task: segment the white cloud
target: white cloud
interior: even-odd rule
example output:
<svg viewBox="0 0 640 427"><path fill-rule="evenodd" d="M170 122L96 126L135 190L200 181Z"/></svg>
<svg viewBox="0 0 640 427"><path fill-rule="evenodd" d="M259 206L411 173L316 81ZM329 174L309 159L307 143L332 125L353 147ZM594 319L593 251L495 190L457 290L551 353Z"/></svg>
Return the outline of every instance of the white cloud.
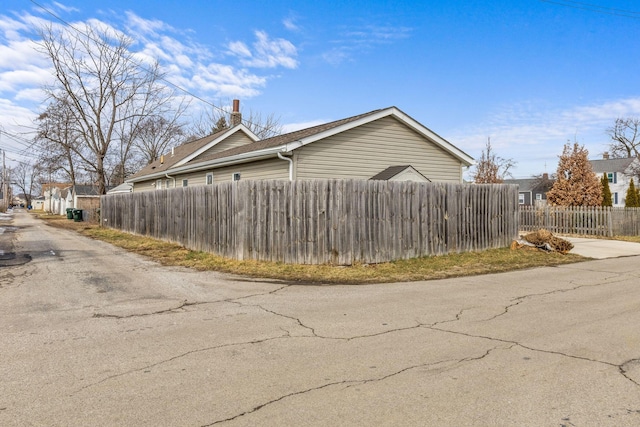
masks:
<svg viewBox="0 0 640 427"><path fill-rule="evenodd" d="M161 21L145 19L132 12L128 12L123 16L107 13L100 15L100 19L92 18L82 21L71 21L74 28L81 29L86 25L101 33L106 33L112 37L124 35L130 38L133 57L141 64L159 63L173 89L178 87L205 99L233 98L237 97L248 98L259 95L272 77L253 70L278 68L297 68L297 50L292 43L284 39L272 39L265 32L257 31L253 43L237 41L226 46L205 46L192 40L188 29L179 31ZM8 15L0 14L0 124L5 130L16 134L30 130L33 125L33 120L43 106L45 95L41 88L53 81L52 67L47 57L36 50L38 38L37 29L49 25L55 31L75 31L48 19L42 11L42 16L21 12ZM74 12L73 8L68 8L62 4L55 4L55 10ZM233 49L237 64L228 61L230 52L226 49ZM196 102L189 108L196 110L204 105Z"/></svg>
<svg viewBox="0 0 640 427"><path fill-rule="evenodd" d="M501 157L517 160L514 176L524 177L546 172L555 173L558 158L565 143L576 141L587 148L591 159L599 158L604 151L608 151L609 139L606 131L618 117L640 116L640 98L627 98L590 105L579 105L560 110L532 103L512 106L493 114L485 123L453 132L447 139L477 159L484 148L489 136L493 150Z"/></svg>
<svg viewBox="0 0 640 427"><path fill-rule="evenodd" d="M54 0L53 4L56 9L61 10L68 13L71 12L77 12L80 10L79 9L69 6L63 4L59 2L55 2Z"/></svg>
<svg viewBox="0 0 640 427"><path fill-rule="evenodd" d="M291 17L287 18L282 21L283 25L287 30L292 31L299 31L300 27L295 23L295 18Z"/></svg>
<svg viewBox="0 0 640 427"><path fill-rule="evenodd" d="M236 96L251 97L259 94L259 88L263 87L266 83L266 78L257 76L242 70L238 70L231 66L220 64L211 64L199 67L190 82L189 87L197 88L208 91L214 92L219 96Z"/></svg>
<svg viewBox="0 0 640 427"><path fill-rule="evenodd" d="M388 25L382 25L368 24L370 25L355 27L349 27L340 32L337 38L331 40L332 48L321 55L324 60L333 65L337 65L345 61L350 59L359 53L365 53L375 49L379 46L383 45L387 45L410 37L413 29L408 27Z"/></svg>
<svg viewBox="0 0 640 427"><path fill-rule="evenodd" d="M245 57L249 58L252 56L251 52L245 43L238 41L234 41L236 42L231 42L229 45L229 50L235 55L241 57Z"/></svg>
<svg viewBox="0 0 640 427"><path fill-rule="evenodd" d="M158 20L151 20L145 19L141 17L130 11L126 11L125 14L127 22L126 23L126 27L131 30L137 33L150 34L156 34L161 31L173 30L173 28L167 24L162 21Z"/></svg>
<svg viewBox="0 0 640 427"><path fill-rule="evenodd" d="M275 68L280 66L292 69L298 67L298 62L295 58L297 55L297 50L295 46L287 40L281 38L277 39L270 39L267 33L263 31L255 31L256 40L252 45L253 51L251 51L245 43L236 41L229 44L229 53L235 56L239 57L241 64L246 67L263 68Z"/></svg>

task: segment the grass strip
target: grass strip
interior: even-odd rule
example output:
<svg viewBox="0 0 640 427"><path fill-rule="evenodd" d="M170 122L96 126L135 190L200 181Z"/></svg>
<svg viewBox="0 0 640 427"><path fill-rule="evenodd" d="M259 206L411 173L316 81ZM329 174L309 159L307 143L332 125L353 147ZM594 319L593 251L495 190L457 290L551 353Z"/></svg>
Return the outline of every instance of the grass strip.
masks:
<svg viewBox="0 0 640 427"><path fill-rule="evenodd" d="M455 277L470 276L527 269L546 266L555 266L583 261L588 259L575 254L551 253L533 249L524 249L512 250L508 248L492 249L479 252L463 253L424 257L374 264L356 264L351 266L283 264L285 263L246 260L240 261L226 258L210 253L189 250L179 244L171 243L143 236L134 235L88 223L72 221L60 216L50 215L37 215L51 226L73 230L85 236L112 244L133 253L148 257L164 265L186 267L204 271L214 271L250 277L276 279L288 282L315 284L365 284L430 280Z"/></svg>

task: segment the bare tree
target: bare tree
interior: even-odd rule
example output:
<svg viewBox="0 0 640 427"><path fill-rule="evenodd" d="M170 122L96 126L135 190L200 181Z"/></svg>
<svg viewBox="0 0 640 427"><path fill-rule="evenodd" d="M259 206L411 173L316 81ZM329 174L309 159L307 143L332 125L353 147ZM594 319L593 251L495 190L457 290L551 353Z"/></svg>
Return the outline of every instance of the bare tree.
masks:
<svg viewBox="0 0 640 427"><path fill-rule="evenodd" d="M12 170L13 184L17 186L24 195L27 206L32 205L31 200L34 193L38 191L39 181L39 177L41 170L37 165L35 166L29 163L21 162Z"/></svg>
<svg viewBox="0 0 640 427"><path fill-rule="evenodd" d="M572 145L569 143L565 144L562 155L559 158L559 162L554 185L547 194L547 199L550 204L561 206L600 206L602 202L602 188L600 180L593 171L592 167L588 159L588 150L581 146L576 142Z"/></svg>
<svg viewBox="0 0 640 427"><path fill-rule="evenodd" d="M157 116L147 118L141 122L135 142L135 146L141 153L145 164L149 164L158 159L167 149L171 145L178 145L180 141L184 136L183 125L179 123L175 117L169 121L166 117Z"/></svg>
<svg viewBox="0 0 640 427"><path fill-rule="evenodd" d="M68 102L79 144L71 149L78 155L87 171L94 176L100 194L105 194L109 173L105 161L111 150L122 154L121 164L125 164L132 142L124 134L133 135L137 130L138 124L143 118L161 113L168 108L172 94L159 82L162 77L157 63L146 67L139 66L133 59L133 54L129 49L132 41L123 34L108 30L99 30L85 24L80 31L69 29L56 30L51 26L41 29L41 49L51 61L55 72L56 82L45 90L53 102Z"/></svg>
<svg viewBox="0 0 640 427"><path fill-rule="evenodd" d="M611 139L610 148L611 156L617 158L621 158L640 157L640 119L636 118L618 118L613 126L607 129L607 133Z"/></svg>
<svg viewBox="0 0 640 427"><path fill-rule="evenodd" d="M79 156L75 153L80 149L80 138L68 100L60 99L49 104L46 109L37 119L37 133L34 143L39 158L38 163L42 170L46 171L51 178L62 171L63 180L76 184L78 176L77 166L80 162Z"/></svg>
<svg viewBox="0 0 640 427"><path fill-rule="evenodd" d="M505 159L498 156L493 152L489 137L488 139L485 148L482 152L480 159L478 159L475 170L472 177L475 183L502 183L507 176L511 176L510 169L517 163L511 159Z"/></svg>
<svg viewBox="0 0 640 427"><path fill-rule="evenodd" d="M192 124L191 133L197 138L206 136L228 128L231 121L226 119L231 115L231 110L223 108L213 108L202 113L198 119ZM280 118L273 113L266 115L250 110L248 115L243 114L242 123L256 135L260 139L264 139L279 135L283 132L283 128L280 122Z"/></svg>

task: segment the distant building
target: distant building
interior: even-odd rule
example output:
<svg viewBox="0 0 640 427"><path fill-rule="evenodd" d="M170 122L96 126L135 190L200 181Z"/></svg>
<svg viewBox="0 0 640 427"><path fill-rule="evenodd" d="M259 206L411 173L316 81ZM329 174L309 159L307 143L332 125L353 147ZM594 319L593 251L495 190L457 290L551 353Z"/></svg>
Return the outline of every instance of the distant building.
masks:
<svg viewBox="0 0 640 427"><path fill-rule="evenodd" d="M547 200L546 193L550 190L554 183L554 180L550 179L548 174L544 173L541 177L537 177L524 179L508 179L504 180L504 184L514 184L519 186L519 198L518 203L522 206L534 206L545 205Z"/></svg>
<svg viewBox="0 0 640 427"><path fill-rule="evenodd" d="M612 194L613 207L624 207L626 194L630 183L631 178L636 177L640 171L640 161L636 158L609 158L609 154L605 152L602 159L594 160L590 160L594 172L600 179L605 173L607 176L610 190ZM640 183L637 177L633 182L637 189Z"/></svg>

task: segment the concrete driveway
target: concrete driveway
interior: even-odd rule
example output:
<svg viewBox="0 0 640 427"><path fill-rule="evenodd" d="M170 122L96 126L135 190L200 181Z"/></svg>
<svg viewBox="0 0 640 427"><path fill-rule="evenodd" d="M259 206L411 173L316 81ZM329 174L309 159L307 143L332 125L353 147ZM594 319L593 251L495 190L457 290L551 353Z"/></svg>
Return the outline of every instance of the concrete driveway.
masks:
<svg viewBox="0 0 640 427"><path fill-rule="evenodd" d="M436 281L359 286L300 286L162 266L100 242L46 226L24 214L17 214L13 224L18 227L14 253L28 263L0 268L0 426L372 426L640 426L640 257L612 258L550 268Z"/></svg>
<svg viewBox="0 0 640 427"><path fill-rule="evenodd" d="M640 243L627 242L621 241L603 239L589 238L580 238L561 236L575 245L571 252L586 257L597 259L614 258L619 257L640 256Z"/></svg>

